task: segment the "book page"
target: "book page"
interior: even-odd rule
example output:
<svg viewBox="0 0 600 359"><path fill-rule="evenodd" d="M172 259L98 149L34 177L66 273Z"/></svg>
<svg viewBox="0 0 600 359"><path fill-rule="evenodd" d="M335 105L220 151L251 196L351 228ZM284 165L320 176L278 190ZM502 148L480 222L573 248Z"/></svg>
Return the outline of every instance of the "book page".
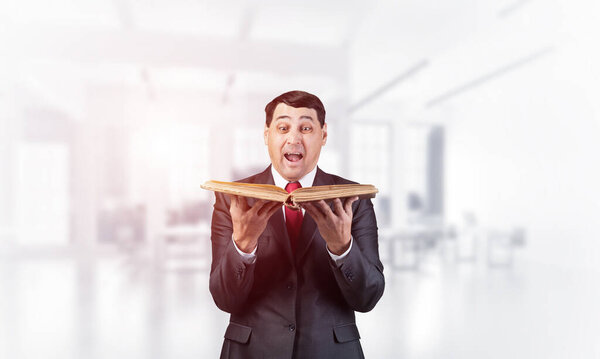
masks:
<svg viewBox="0 0 600 359"><path fill-rule="evenodd" d="M242 196L268 200L281 202L285 202L289 194L283 188L268 184L253 184L233 182L211 181L207 181L200 187L207 190Z"/></svg>
<svg viewBox="0 0 600 359"><path fill-rule="evenodd" d="M372 185L364 184L344 184L340 185L316 186L312 187L300 188L292 192L292 201L295 203L299 203L312 201L351 197L354 196L358 196L361 198L374 198L376 193L378 193L377 188Z"/></svg>

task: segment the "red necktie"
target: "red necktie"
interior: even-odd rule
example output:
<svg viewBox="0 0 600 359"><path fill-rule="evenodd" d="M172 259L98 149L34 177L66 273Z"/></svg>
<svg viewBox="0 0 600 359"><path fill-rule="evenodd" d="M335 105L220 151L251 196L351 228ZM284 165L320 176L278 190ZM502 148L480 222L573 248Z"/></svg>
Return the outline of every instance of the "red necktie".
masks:
<svg viewBox="0 0 600 359"><path fill-rule="evenodd" d="M299 236L303 218L302 209L294 210L287 207L285 207L286 225L291 244L292 250L294 253L296 246L297 240ZM289 194L296 189L301 187L300 182L291 182L286 185L285 189Z"/></svg>

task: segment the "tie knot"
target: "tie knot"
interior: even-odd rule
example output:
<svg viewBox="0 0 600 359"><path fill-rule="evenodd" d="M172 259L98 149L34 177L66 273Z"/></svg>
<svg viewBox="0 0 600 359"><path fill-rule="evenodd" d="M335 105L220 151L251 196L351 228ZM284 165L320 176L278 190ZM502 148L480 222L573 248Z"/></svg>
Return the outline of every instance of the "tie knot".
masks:
<svg viewBox="0 0 600 359"><path fill-rule="evenodd" d="M301 187L301 186L299 182L290 182L286 185L285 190L289 193L290 193L295 190Z"/></svg>

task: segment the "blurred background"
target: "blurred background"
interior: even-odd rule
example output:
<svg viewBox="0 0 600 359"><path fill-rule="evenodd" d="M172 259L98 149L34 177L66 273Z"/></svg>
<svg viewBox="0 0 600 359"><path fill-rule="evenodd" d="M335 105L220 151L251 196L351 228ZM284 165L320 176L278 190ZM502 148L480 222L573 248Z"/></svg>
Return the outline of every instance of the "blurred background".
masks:
<svg viewBox="0 0 600 359"><path fill-rule="evenodd" d="M0 4L0 358L216 358L229 316L216 308L208 290L210 220L214 195L198 188L206 179L235 180L262 170L270 163L262 138L265 104L283 92L299 88L320 96L327 110L329 138L318 165L325 171L379 187L380 192L374 203L378 219L380 252L387 281L384 297L372 312L357 317L367 358L600 358L600 190L600 140L600 52L597 2L556 0L352 1L60 0L3 0Z"/></svg>

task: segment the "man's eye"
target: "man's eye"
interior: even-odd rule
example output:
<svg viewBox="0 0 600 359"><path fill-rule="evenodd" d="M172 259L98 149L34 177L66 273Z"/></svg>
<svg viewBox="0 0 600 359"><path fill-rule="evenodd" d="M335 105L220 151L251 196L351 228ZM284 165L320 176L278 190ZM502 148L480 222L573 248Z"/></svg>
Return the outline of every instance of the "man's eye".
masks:
<svg viewBox="0 0 600 359"><path fill-rule="evenodd" d="M313 127L306 126L302 127L302 131L305 132L309 132L313 129L311 128Z"/></svg>
<svg viewBox="0 0 600 359"><path fill-rule="evenodd" d="M288 128L284 126L280 126L279 128L278 126L279 131L285 132L287 129Z"/></svg>

